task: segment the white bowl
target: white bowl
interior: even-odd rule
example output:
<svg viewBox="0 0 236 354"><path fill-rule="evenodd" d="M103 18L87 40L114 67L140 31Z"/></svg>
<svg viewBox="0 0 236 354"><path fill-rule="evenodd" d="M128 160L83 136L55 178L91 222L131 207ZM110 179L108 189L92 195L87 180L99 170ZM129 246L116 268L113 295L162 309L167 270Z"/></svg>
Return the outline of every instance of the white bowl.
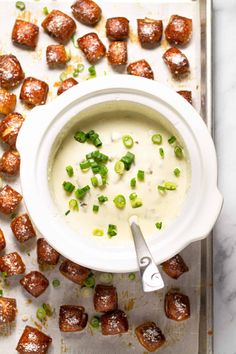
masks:
<svg viewBox="0 0 236 354"><path fill-rule="evenodd" d="M188 152L191 165L191 183L183 209L173 223L162 232L160 236L148 238L147 241L157 264L173 256L192 242L206 237L211 230L220 212L222 204L222 197L217 188L217 169L216 154L213 142L205 124L194 108L179 95L169 88L154 81L130 76L110 76L84 82L72 88L47 105L34 108L23 125L19 134L17 142L17 147L21 155L21 184L25 203L29 213L37 229L57 251L72 261L96 270L115 272L128 272L137 270L137 262L133 244L105 247L100 238L87 238L71 229L65 222L64 215L61 215L56 207L51 195L48 180L48 167L49 159L54 142L60 133L78 113L88 109L94 110L98 109L111 110L126 102L131 104L134 110L144 109L148 112L155 111L162 115L168 124L173 125L185 143Z"/></svg>

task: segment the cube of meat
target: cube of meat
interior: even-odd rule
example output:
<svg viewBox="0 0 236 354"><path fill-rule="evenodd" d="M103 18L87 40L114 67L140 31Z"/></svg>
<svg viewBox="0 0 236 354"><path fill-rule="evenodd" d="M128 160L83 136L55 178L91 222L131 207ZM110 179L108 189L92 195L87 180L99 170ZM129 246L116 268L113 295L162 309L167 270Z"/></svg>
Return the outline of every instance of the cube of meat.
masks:
<svg viewBox="0 0 236 354"><path fill-rule="evenodd" d="M22 200L23 197L16 191L8 185L5 185L0 191L0 212L7 215L13 213L19 205Z"/></svg>
<svg viewBox="0 0 236 354"><path fill-rule="evenodd" d="M12 221L10 226L14 235L19 242L23 243L36 236L36 234L34 228L28 215L29 214L22 214L22 215L15 217Z"/></svg>
<svg viewBox="0 0 236 354"><path fill-rule="evenodd" d="M13 252L13 253L8 254L0 257L0 272L2 272L6 273L7 276L10 276L22 274L25 272L25 265L22 260L22 259L18 253L17 252Z"/></svg>
<svg viewBox="0 0 236 354"><path fill-rule="evenodd" d="M139 19L137 20L138 30L138 37L141 44L155 44L161 41L163 30L163 24L161 20L157 20L146 18L144 19Z"/></svg>
<svg viewBox="0 0 236 354"><path fill-rule="evenodd" d="M117 41L113 41L115 42L110 43L109 48L107 55L108 60L111 65L123 65L127 64L127 42Z"/></svg>
<svg viewBox="0 0 236 354"><path fill-rule="evenodd" d="M106 49L104 45L101 41L96 33L91 32L78 39L77 42L79 47L83 52L87 59L90 63L95 63L103 57L106 53Z"/></svg>
<svg viewBox="0 0 236 354"><path fill-rule="evenodd" d="M8 55L1 55L0 58L0 87L1 87L7 90L12 89L19 85L22 80L24 79L25 75L23 71L20 63L14 55L10 54Z"/></svg>
<svg viewBox="0 0 236 354"><path fill-rule="evenodd" d="M57 94L58 95L60 95L72 87L78 84L78 81L71 77L72 78L69 78L63 81L58 89Z"/></svg>
<svg viewBox="0 0 236 354"><path fill-rule="evenodd" d="M24 287L27 292L36 298L40 296L47 288L49 286L49 282L47 278L41 273L37 271L31 271L31 272L27 274L20 280L20 284Z"/></svg>
<svg viewBox="0 0 236 354"><path fill-rule="evenodd" d="M161 264L162 266L163 271L169 276L174 279L178 279L182 274L189 271L189 269L188 267L181 256L178 253L177 255L164 262Z"/></svg>
<svg viewBox="0 0 236 354"><path fill-rule="evenodd" d="M116 288L112 286L97 284L95 288L94 299L93 297L94 307L96 312L107 312L115 310L118 308L118 300L117 295Z"/></svg>
<svg viewBox="0 0 236 354"><path fill-rule="evenodd" d="M61 66L66 64L68 60L68 58L64 45L49 45L46 50L46 56L47 64L51 67Z"/></svg>
<svg viewBox="0 0 236 354"><path fill-rule="evenodd" d="M72 8L72 12L75 18L82 23L86 25L92 26L96 25L99 21L101 17L102 10L101 9L94 1L90 0L78 0L70 7Z"/></svg>
<svg viewBox="0 0 236 354"><path fill-rule="evenodd" d="M187 90L179 90L181 91L177 91L177 93L187 100L191 105L192 103L192 92Z"/></svg>
<svg viewBox="0 0 236 354"><path fill-rule="evenodd" d="M140 343L144 348L150 352L153 352L160 348L165 342L165 337L159 327L153 322L147 322L140 325L135 329L135 333Z"/></svg>
<svg viewBox="0 0 236 354"><path fill-rule="evenodd" d="M16 104L16 95L12 93L11 93L4 89L0 89L0 114L6 115L13 112L15 108Z"/></svg>
<svg viewBox="0 0 236 354"><path fill-rule="evenodd" d="M6 247L6 243L3 231L0 229L0 251L1 251Z"/></svg>
<svg viewBox="0 0 236 354"><path fill-rule="evenodd" d="M23 116L21 114L14 112L15 113L11 113L0 122L0 139L11 147L14 148L16 143L17 137L24 120Z"/></svg>
<svg viewBox="0 0 236 354"><path fill-rule="evenodd" d="M24 46L31 49L35 49L37 45L39 32L39 27L36 25L32 23L23 20L17 19L15 22L12 33L12 39L13 43Z"/></svg>
<svg viewBox="0 0 236 354"><path fill-rule="evenodd" d="M0 159L0 172L7 175L14 176L18 174L19 173L20 165L20 154L15 150L9 150L5 152L4 152L1 158Z"/></svg>
<svg viewBox="0 0 236 354"><path fill-rule="evenodd" d="M30 326L26 326L20 338L16 348L16 351L21 354L47 354L48 352L49 347L52 341L51 337L48 336L42 332L37 329Z"/></svg>
<svg viewBox="0 0 236 354"><path fill-rule="evenodd" d="M22 87L21 86L20 98L23 102L24 103L30 107L32 107L40 105L44 105L46 102L48 92L49 88L47 83L45 82L32 77L29 77L24 80Z"/></svg>
<svg viewBox="0 0 236 354"><path fill-rule="evenodd" d="M16 299L12 298L8 298L6 297L0 296L0 326L14 322L16 317L17 307L16 303Z"/></svg>
<svg viewBox="0 0 236 354"><path fill-rule="evenodd" d="M58 10L52 10L46 17L42 23L42 26L47 33L51 36L58 42L62 44L66 44L70 39L76 30L76 23L71 17L64 13Z"/></svg>
<svg viewBox="0 0 236 354"><path fill-rule="evenodd" d="M58 263L60 255L55 249L50 246L44 238L39 238L37 241L37 257L38 263L42 265L46 264L51 265L55 265Z"/></svg>
<svg viewBox="0 0 236 354"><path fill-rule="evenodd" d="M63 261L59 269L62 274L68 279L75 283L82 285L89 275L90 274L90 270L80 265L70 261L66 259L66 260Z"/></svg>
<svg viewBox="0 0 236 354"><path fill-rule="evenodd" d="M127 18L123 17L114 17L112 18L108 18L106 22L106 34L109 39L112 40L116 41L123 40L127 39L129 35L129 21Z"/></svg>
<svg viewBox="0 0 236 354"><path fill-rule="evenodd" d="M105 314L101 316L101 326L102 334L105 335L115 335L127 332L129 328L128 322L126 314L122 311L121 310L118 310Z"/></svg>
<svg viewBox="0 0 236 354"><path fill-rule="evenodd" d="M167 65L170 71L174 76L179 77L184 74L187 74L189 71L189 62L187 58L183 52L182 52L177 48L170 48L164 53L163 57L164 61Z"/></svg>
<svg viewBox="0 0 236 354"><path fill-rule="evenodd" d="M136 76L144 77L145 78L154 80L154 74L151 67L150 66L146 60L140 60L129 64L127 68L127 70L128 74Z"/></svg>
<svg viewBox="0 0 236 354"><path fill-rule="evenodd" d="M186 45L190 40L192 36L192 19L176 15L172 15L170 19L168 24L165 30L165 35L167 40L170 44L177 45Z"/></svg>
<svg viewBox="0 0 236 354"><path fill-rule="evenodd" d="M68 305L64 305L60 307L59 318L59 325L60 331L65 332L76 332L81 331L86 327L87 323L88 317L87 313L84 312L84 308L82 306Z"/></svg>
<svg viewBox="0 0 236 354"><path fill-rule="evenodd" d="M165 295L165 303L164 307L166 315L169 318L176 321L182 321L188 319L190 316L190 304L188 296L178 292L170 292Z"/></svg>

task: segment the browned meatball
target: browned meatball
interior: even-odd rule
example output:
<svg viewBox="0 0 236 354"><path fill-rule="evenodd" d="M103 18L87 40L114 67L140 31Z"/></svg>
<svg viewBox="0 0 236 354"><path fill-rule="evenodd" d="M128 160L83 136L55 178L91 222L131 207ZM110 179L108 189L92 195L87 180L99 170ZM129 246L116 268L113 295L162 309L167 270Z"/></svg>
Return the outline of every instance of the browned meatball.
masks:
<svg viewBox="0 0 236 354"><path fill-rule="evenodd" d="M177 93L187 100L191 105L192 103L192 92L187 90L179 90L181 91L177 91Z"/></svg>
<svg viewBox="0 0 236 354"><path fill-rule="evenodd" d="M178 292L170 292L165 295L165 305L164 305L166 316L171 319L177 321L182 321L188 319L190 316L190 304L188 296Z"/></svg>
<svg viewBox="0 0 236 354"><path fill-rule="evenodd" d="M101 9L94 1L90 0L78 0L70 7L72 8L72 12L75 18L82 23L86 25L92 26L97 24L99 21L101 17L102 10Z"/></svg>
<svg viewBox="0 0 236 354"><path fill-rule="evenodd" d="M177 255L162 263L162 268L165 273L169 276L174 279L178 279L182 274L189 271L189 269L188 267L181 256L178 253Z"/></svg>
<svg viewBox="0 0 236 354"><path fill-rule="evenodd" d="M51 337L48 336L42 332L37 329L30 326L26 326L20 338L16 348L16 351L21 354L47 354L48 350L49 347L52 341Z"/></svg>
<svg viewBox="0 0 236 354"><path fill-rule="evenodd" d="M107 19L106 24L106 34L109 39L114 41L123 40L127 39L129 35L129 21L127 18L123 17L115 17Z"/></svg>
<svg viewBox="0 0 236 354"><path fill-rule="evenodd" d="M44 264L51 265L55 265L58 263L60 255L55 249L50 246L44 238L39 238L37 241L37 259L39 264L44 265Z"/></svg>
<svg viewBox="0 0 236 354"><path fill-rule="evenodd" d="M136 327L135 332L136 335L140 343L144 348L150 352L153 352L160 348L165 342L165 337L159 327L153 322L146 322Z"/></svg>
<svg viewBox="0 0 236 354"><path fill-rule="evenodd" d="M2 272L6 273L7 276L10 276L22 274L25 272L25 265L22 260L22 259L18 253L16 252L14 252L0 257L0 272Z"/></svg>
<svg viewBox="0 0 236 354"><path fill-rule="evenodd" d="M39 105L43 105L46 103L48 91L49 89L48 84L45 82L32 77L29 77L25 79L21 88L20 97L23 103L24 103L30 107L38 106Z"/></svg>
<svg viewBox="0 0 236 354"><path fill-rule="evenodd" d="M57 94L58 95L60 95L72 87L78 84L78 81L71 77L72 78L69 78L63 81L58 89Z"/></svg>
<svg viewBox="0 0 236 354"><path fill-rule="evenodd" d="M115 42L110 43L109 48L107 55L108 60L111 65L123 65L127 64L127 42L117 41L113 41Z"/></svg>
<svg viewBox="0 0 236 354"><path fill-rule="evenodd" d="M51 36L58 42L62 44L66 44L70 39L76 30L76 23L71 17L64 13L58 10L52 10L46 17L42 23L42 26L47 33Z"/></svg>
<svg viewBox="0 0 236 354"><path fill-rule="evenodd" d="M81 331L86 327L87 323L88 317L87 313L84 312L84 308L82 306L68 305L64 305L60 307L59 318L59 325L60 331L65 332L76 332Z"/></svg>
<svg viewBox="0 0 236 354"><path fill-rule="evenodd" d="M117 309L118 305L118 300L117 295L116 288L112 286L97 284L95 288L94 299L93 297L94 307L96 312L107 312L112 311Z"/></svg>
<svg viewBox="0 0 236 354"><path fill-rule="evenodd" d="M13 43L17 44L22 45L31 49L35 49L37 45L39 32L39 27L36 25L32 23L18 19L15 22L12 33L12 39Z"/></svg>
<svg viewBox="0 0 236 354"><path fill-rule="evenodd" d="M0 122L0 139L11 147L14 148L16 143L17 137L20 129L24 121L24 119L22 115L18 113L14 112L15 113L11 113Z"/></svg>
<svg viewBox="0 0 236 354"><path fill-rule="evenodd" d="M0 189L0 212L7 215L13 213L19 205L22 200L22 195L20 194L8 185L7 185Z"/></svg>
<svg viewBox="0 0 236 354"><path fill-rule="evenodd" d="M87 59L90 63L95 63L103 57L106 53L106 49L104 45L101 41L96 33L91 32L78 39L77 42L79 47L83 52Z"/></svg>
<svg viewBox="0 0 236 354"><path fill-rule="evenodd" d="M115 335L127 332L129 328L128 322L126 314L122 311L121 310L118 310L105 314L101 316L101 326L102 334L105 335Z"/></svg>
<svg viewBox="0 0 236 354"><path fill-rule="evenodd" d="M0 326L14 322L16 317L17 309L16 299L12 298L8 298L6 297L0 296Z"/></svg>
<svg viewBox="0 0 236 354"><path fill-rule="evenodd" d="M20 154L15 150L9 150L5 152L4 152L1 158L0 159L0 172L7 175L14 176L18 174L19 173L20 165Z"/></svg>
<svg viewBox="0 0 236 354"><path fill-rule="evenodd" d="M31 272L27 274L20 280L20 284L24 287L27 292L36 298L40 296L47 288L49 286L49 282L47 278L41 273L37 271L31 271Z"/></svg>
<svg viewBox="0 0 236 354"><path fill-rule="evenodd" d="M15 217L12 221L10 226L14 235L19 242L23 243L28 240L35 237L36 235L34 228L28 215L29 214L22 214L22 215Z"/></svg>
<svg viewBox="0 0 236 354"><path fill-rule="evenodd" d="M6 115L13 112L15 108L16 104L16 95L12 93L11 93L4 89L0 89L0 114Z"/></svg>
<svg viewBox="0 0 236 354"><path fill-rule="evenodd" d="M0 229L0 251L1 251L6 247L6 243L3 231Z"/></svg>
<svg viewBox="0 0 236 354"><path fill-rule="evenodd" d="M10 54L8 55L1 55L0 58L0 87L1 87L7 90L12 89L19 85L22 80L24 79L25 75L23 71L20 63L14 55Z"/></svg>
<svg viewBox="0 0 236 354"><path fill-rule="evenodd" d="M189 72L189 62L187 58L183 52L182 52L177 48L170 48L164 53L163 58L169 69L174 76L178 77Z"/></svg>
<svg viewBox="0 0 236 354"><path fill-rule="evenodd" d="M47 64L51 67L61 66L66 64L68 60L68 58L64 45L49 45L46 50L46 56Z"/></svg>
<svg viewBox="0 0 236 354"><path fill-rule="evenodd" d="M146 18L144 19L139 19L137 20L138 30L138 37L141 44L155 44L161 41L163 30L163 25L161 20L157 20Z"/></svg>
<svg viewBox="0 0 236 354"><path fill-rule="evenodd" d="M143 77L149 79L154 79L154 74L151 67L150 66L146 60L140 60L129 64L127 68L127 72L131 75Z"/></svg>
<svg viewBox="0 0 236 354"><path fill-rule="evenodd" d="M61 265L59 269L62 274L67 278L73 282L78 284L83 285L84 281L86 280L90 273L90 270L80 265L75 263L68 260L64 260Z"/></svg>
<svg viewBox="0 0 236 354"><path fill-rule="evenodd" d="M170 44L177 45L185 45L190 41L192 34L192 19L176 15L172 15L170 19L165 31L165 35L167 40Z"/></svg>

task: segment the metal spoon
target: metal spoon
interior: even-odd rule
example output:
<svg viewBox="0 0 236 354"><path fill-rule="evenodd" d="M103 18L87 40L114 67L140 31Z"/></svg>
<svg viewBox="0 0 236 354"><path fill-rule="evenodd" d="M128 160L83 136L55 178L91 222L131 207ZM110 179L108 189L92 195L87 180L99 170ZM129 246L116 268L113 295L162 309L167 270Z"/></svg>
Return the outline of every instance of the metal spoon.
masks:
<svg viewBox="0 0 236 354"><path fill-rule="evenodd" d="M149 292L158 290L164 287L164 283L161 275L155 263L147 245L144 238L141 230L138 224L138 219L136 215L129 217L129 222L132 233L136 251L137 259L141 276L143 288L144 292Z"/></svg>

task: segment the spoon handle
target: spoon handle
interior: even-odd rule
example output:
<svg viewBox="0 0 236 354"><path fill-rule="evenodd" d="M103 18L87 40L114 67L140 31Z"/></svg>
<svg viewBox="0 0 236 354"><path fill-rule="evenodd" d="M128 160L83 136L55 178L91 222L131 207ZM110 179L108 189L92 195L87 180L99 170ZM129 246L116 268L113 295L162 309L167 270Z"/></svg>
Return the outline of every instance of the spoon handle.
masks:
<svg viewBox="0 0 236 354"><path fill-rule="evenodd" d="M141 276L143 288L144 292L149 292L153 291L158 290L164 287L164 283L158 268L155 263L146 243L141 230L139 226L136 222L132 221L130 224L136 250L137 258Z"/></svg>

